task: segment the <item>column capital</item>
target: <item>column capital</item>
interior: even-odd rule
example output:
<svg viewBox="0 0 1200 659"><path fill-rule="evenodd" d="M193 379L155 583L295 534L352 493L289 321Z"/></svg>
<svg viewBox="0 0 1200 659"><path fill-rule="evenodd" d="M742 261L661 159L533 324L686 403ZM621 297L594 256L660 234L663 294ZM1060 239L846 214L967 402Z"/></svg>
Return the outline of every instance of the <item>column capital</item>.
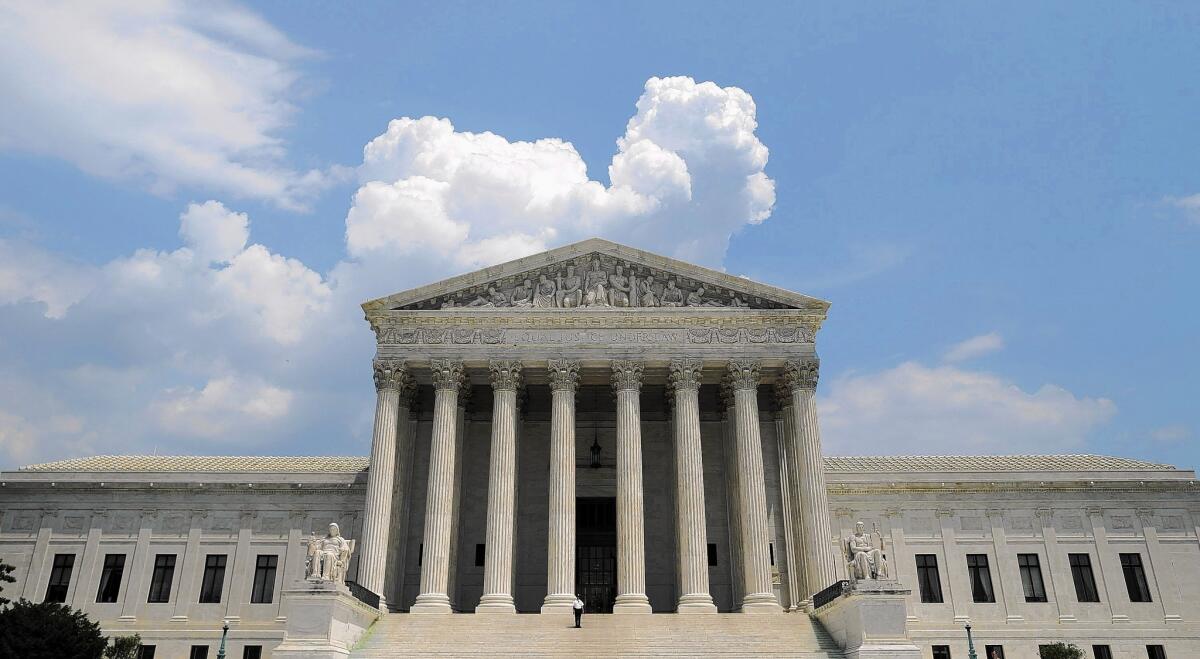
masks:
<svg viewBox="0 0 1200 659"><path fill-rule="evenodd" d="M401 360L375 359L372 364L373 372L373 377L377 391L392 390L403 392L404 389L412 387L412 377L405 363Z"/></svg>
<svg viewBox="0 0 1200 659"><path fill-rule="evenodd" d="M760 367L757 361L745 360L730 360L727 365L725 383L734 390L756 390L761 378Z"/></svg>
<svg viewBox="0 0 1200 659"><path fill-rule="evenodd" d="M670 362L669 379L671 385L674 390L698 390L700 383L702 364L701 360L689 359L677 359Z"/></svg>
<svg viewBox="0 0 1200 659"><path fill-rule="evenodd" d="M552 391L564 391L575 392L578 386L580 362L576 360L562 359L550 359L548 365L548 370L550 378L550 387Z"/></svg>
<svg viewBox="0 0 1200 659"><path fill-rule="evenodd" d="M440 360L436 359L431 361L431 376L436 390L449 390L458 391L464 385L465 375L463 363L457 360Z"/></svg>
<svg viewBox="0 0 1200 659"><path fill-rule="evenodd" d="M520 361L513 360L509 361L493 360L488 363L492 388L498 391L515 391L521 388L522 372L522 366Z"/></svg>
<svg viewBox="0 0 1200 659"><path fill-rule="evenodd" d="M798 389L805 390L815 390L819 375L819 358L813 357L785 361L783 377L783 383L793 392Z"/></svg>
<svg viewBox="0 0 1200 659"><path fill-rule="evenodd" d="M641 361L625 360L613 360L611 364L612 374L612 386L615 391L628 390L639 391L642 384L644 365Z"/></svg>

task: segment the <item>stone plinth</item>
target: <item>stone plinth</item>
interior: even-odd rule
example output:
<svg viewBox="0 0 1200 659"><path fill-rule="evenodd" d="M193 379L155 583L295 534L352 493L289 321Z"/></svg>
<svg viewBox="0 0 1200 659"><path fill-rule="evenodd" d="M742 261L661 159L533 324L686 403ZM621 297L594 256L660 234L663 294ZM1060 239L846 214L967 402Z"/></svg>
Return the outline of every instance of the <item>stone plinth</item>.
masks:
<svg viewBox="0 0 1200 659"><path fill-rule="evenodd" d="M351 650L367 629L380 615L379 610L365 604L350 594L347 586L328 581L297 581L281 591L282 612L286 617L285 640L271 653L274 659L341 659L349 656Z"/></svg>
<svg viewBox="0 0 1200 659"><path fill-rule="evenodd" d="M861 580L849 585L842 596L816 610L813 614L843 650L847 659L921 659L921 652L908 636L906 625L906 598L912 591L896 581L872 580Z"/></svg>

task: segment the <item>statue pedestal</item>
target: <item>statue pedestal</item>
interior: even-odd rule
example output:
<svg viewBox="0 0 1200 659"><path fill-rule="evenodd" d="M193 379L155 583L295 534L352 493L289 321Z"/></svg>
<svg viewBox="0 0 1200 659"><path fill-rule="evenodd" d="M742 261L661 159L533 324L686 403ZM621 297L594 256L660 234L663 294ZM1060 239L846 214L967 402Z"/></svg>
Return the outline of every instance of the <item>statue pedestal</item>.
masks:
<svg viewBox="0 0 1200 659"><path fill-rule="evenodd" d="M845 586L842 595L815 610L812 615L817 618L843 650L847 659L920 659L922 654L907 634L906 598L912 591L896 581L886 580L859 580Z"/></svg>
<svg viewBox="0 0 1200 659"><path fill-rule="evenodd" d="M380 611L360 601L351 594L347 586L330 581L295 581L281 592L281 607L286 623L284 640L272 653L273 659L344 659L369 627L380 615Z"/></svg>

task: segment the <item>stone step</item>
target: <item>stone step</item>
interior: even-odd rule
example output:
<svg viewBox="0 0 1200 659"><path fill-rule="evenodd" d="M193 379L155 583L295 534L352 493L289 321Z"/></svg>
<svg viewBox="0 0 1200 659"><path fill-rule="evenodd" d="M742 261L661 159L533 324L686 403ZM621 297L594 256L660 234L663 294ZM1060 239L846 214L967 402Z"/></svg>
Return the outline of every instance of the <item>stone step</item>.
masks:
<svg viewBox="0 0 1200 659"><path fill-rule="evenodd" d="M364 637L350 656L368 659L396 659L408 657L706 657L796 657L802 659L843 659L841 651L821 626L807 615L795 613L768 615L722 614L703 616L664 614L640 616L585 614L582 629L575 629L569 616L526 614L507 616L460 615L437 616L393 614L381 618Z"/></svg>

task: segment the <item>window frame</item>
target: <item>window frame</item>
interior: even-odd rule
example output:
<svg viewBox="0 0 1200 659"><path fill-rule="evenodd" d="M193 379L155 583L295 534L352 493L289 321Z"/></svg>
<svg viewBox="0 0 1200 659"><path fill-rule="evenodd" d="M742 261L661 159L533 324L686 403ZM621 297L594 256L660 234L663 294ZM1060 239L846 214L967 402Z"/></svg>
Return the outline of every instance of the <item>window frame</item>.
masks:
<svg viewBox="0 0 1200 659"><path fill-rule="evenodd" d="M55 553L52 562L52 568L47 581L47 585L42 602L66 603L70 590L71 579L76 557L75 553Z"/></svg>
<svg viewBox="0 0 1200 659"><path fill-rule="evenodd" d="M1039 553L1018 553L1018 565L1022 583L1023 594L1027 603L1044 603L1048 601L1044 580L1040 564Z"/></svg>
<svg viewBox="0 0 1200 659"><path fill-rule="evenodd" d="M981 554L966 554L966 559L968 571L968 576L972 592L973 603L996 603L994 583L990 573L990 561L987 553Z"/></svg>
<svg viewBox="0 0 1200 659"><path fill-rule="evenodd" d="M914 554L914 561L916 565L920 599L921 603L944 603L944 596L940 576L940 571L936 553L931 554ZM933 565L922 565L922 562L931 563Z"/></svg>
<svg viewBox="0 0 1200 659"><path fill-rule="evenodd" d="M177 554L156 554L152 571L150 587L147 597L147 603L169 603L173 584L173 578L177 562Z"/></svg>
<svg viewBox="0 0 1200 659"><path fill-rule="evenodd" d="M1140 552L1119 553L1122 570L1125 580L1128 595L1131 603L1152 603L1153 599L1146 576L1144 565Z"/></svg>
<svg viewBox="0 0 1200 659"><path fill-rule="evenodd" d="M952 654L949 645L932 645L931 647L932 659L952 659Z"/></svg>
<svg viewBox="0 0 1200 659"><path fill-rule="evenodd" d="M273 604L273 597L278 569L279 554L260 554L256 556L254 580L252 584L251 604Z"/></svg>
<svg viewBox="0 0 1200 659"><path fill-rule="evenodd" d="M1095 577L1090 553L1068 553L1068 559L1077 596L1078 603L1097 603L1101 601L1097 583ZM1090 589L1091 598L1085 598L1086 592L1081 592L1081 585L1084 590Z"/></svg>
<svg viewBox="0 0 1200 659"><path fill-rule="evenodd" d="M1166 659L1165 647L1161 644L1147 644L1146 647L1147 655L1148 659Z"/></svg>
<svg viewBox="0 0 1200 659"><path fill-rule="evenodd" d="M127 555L122 553L119 554L105 554L101 575L98 584L95 603L118 603L120 599L121 588ZM111 588L112 593L108 593Z"/></svg>
<svg viewBox="0 0 1200 659"><path fill-rule="evenodd" d="M1094 659L1113 659L1113 656L1111 652L1111 647L1107 644L1092 644L1092 650Z"/></svg>

